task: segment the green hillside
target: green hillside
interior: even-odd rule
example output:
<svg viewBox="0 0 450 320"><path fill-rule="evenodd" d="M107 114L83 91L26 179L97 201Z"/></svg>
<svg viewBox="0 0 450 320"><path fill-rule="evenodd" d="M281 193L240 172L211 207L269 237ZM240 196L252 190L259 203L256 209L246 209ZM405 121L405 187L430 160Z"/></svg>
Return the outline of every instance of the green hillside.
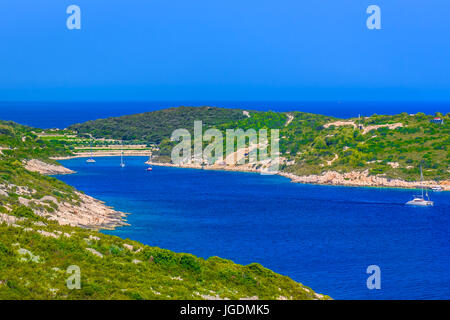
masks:
<svg viewBox="0 0 450 320"><path fill-rule="evenodd" d="M280 130L280 145L281 157L288 159L287 163L282 166L282 170L300 175L317 174L332 170L342 173L354 171L368 171L370 175L378 175L389 178L398 178L411 181L417 180L419 163L423 164L425 179L448 180L450 176L449 168L450 158L450 114L426 115L422 113L411 115L404 113L396 115L374 115L358 118L343 119L301 112L280 113L276 112L249 112L249 117L243 115L243 110L228 110L213 108L189 108L181 107L138 115L100 120L72 126L71 129L84 133L90 132L99 137L121 137L127 139L145 139L149 142L156 141L160 144L161 161L169 161L171 150L175 144L169 140L172 130L180 128L188 128L192 134L193 120L202 120L205 124L204 129L214 126L225 133L225 129L253 129L258 130L263 128ZM435 117L441 117L443 124L430 122ZM158 123L143 125L148 120L158 118ZM217 120L217 114L226 115ZM208 113L214 115L206 121ZM123 133L133 131L133 136ZM176 122L173 118L171 114L176 114Z"/></svg>
<svg viewBox="0 0 450 320"><path fill-rule="evenodd" d="M449 114L426 115L422 113L411 115L405 113L397 115L375 115L360 118L341 119L299 112L290 112L293 119L288 125L276 126L268 125L269 120L274 118L273 113L260 113L238 123L239 127L244 129L251 128L257 129L262 128L280 128L280 154L290 160L295 160L295 164L283 167L284 171L291 172L298 175L317 174L332 170L339 172L360 171L369 170L369 174L414 181L418 179L418 167L421 162L423 166L425 178L436 180L448 180L450 176L450 118ZM435 117L439 117L445 122L441 124L431 122ZM256 125L252 118L263 118ZM342 125L331 125L339 122L349 123Z"/></svg>
<svg viewBox="0 0 450 320"><path fill-rule="evenodd" d="M194 120L202 120L204 127L216 126L225 123L238 121L245 118L241 110L206 107L179 107L139 114L91 121L81 124L72 125L68 129L76 131L81 134L90 134L94 137L99 138L108 138L122 140L135 140L144 141L150 144L155 143L159 143L165 138L169 137L173 131L180 128L185 128L192 132L194 125Z"/></svg>
<svg viewBox="0 0 450 320"><path fill-rule="evenodd" d="M0 121L0 186L2 186L0 194L0 213L8 213L7 207L14 212L21 209L20 197L26 200L31 208L36 209L42 209L50 213L56 210L50 204L46 205L37 205L38 201L45 196L49 195L61 201L77 202L78 198L75 194L73 188L54 178L41 175L35 172L30 172L24 168L24 161L32 159L39 159L44 160L49 163L57 163L47 158L50 156L62 156L71 154L70 150L61 142L57 142L43 141L36 136L32 128L11 122ZM25 194L24 190L31 190L35 191L31 194Z"/></svg>
<svg viewBox="0 0 450 320"><path fill-rule="evenodd" d="M364 126L360 129L349 126L331 126L327 128L321 127L316 131L317 135L303 142L297 141L297 134L291 129L286 129L286 139L285 150L292 154L292 148L301 144L296 153L296 164L288 170L299 173L322 172L326 170L335 170L341 172L346 172L350 170L367 170L374 175L383 175L390 178L399 178L412 181L418 179L418 169L419 163L423 164L425 178L437 180L448 180L450 176L449 172L450 156L450 136L449 115L437 115L444 119L444 124L430 123L434 116L422 114L410 115L405 113L398 115L391 116L375 115L360 119L348 119ZM331 161L335 158L334 162L329 166L327 161ZM385 125L393 125L392 129ZM317 164L324 166L318 168ZM299 155L298 150L302 151ZM397 123L398 127L394 128Z"/></svg>

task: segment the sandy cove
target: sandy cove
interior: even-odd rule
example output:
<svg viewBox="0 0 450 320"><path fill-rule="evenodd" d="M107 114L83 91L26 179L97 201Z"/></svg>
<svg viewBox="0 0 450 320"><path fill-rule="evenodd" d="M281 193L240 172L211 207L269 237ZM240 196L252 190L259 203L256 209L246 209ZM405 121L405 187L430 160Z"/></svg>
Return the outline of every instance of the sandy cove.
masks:
<svg viewBox="0 0 450 320"><path fill-rule="evenodd" d="M341 173L334 171L327 171L320 175L314 175L300 176L286 172L278 172L275 174L288 178L295 183L316 184L325 185L346 186L369 187L377 187L400 188L416 189L422 187L419 181L410 182L399 179L390 179L383 177L369 175L368 169L362 172L354 171L346 173ZM261 173L261 170L247 164L248 165L232 166L216 165L203 167L204 170L213 170ZM146 162L149 164L157 166L176 167L183 168L202 169L202 166L198 164L189 164L177 165L168 163ZM423 187L429 188L440 185L444 191L450 191L450 181L446 180L439 183L435 181L423 181Z"/></svg>

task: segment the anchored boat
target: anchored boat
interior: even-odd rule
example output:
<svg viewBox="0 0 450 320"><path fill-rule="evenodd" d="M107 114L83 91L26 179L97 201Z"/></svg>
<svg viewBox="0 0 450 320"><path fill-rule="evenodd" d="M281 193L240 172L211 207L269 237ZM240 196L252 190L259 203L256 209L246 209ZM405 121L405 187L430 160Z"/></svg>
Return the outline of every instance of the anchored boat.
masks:
<svg viewBox="0 0 450 320"><path fill-rule="evenodd" d="M407 205L420 206L433 206L434 204L434 202L430 200L429 196L428 195L428 190L427 192L426 190L424 195L423 180L422 166L420 166L421 186L422 194L420 195L415 195L413 198L413 200L409 201L406 203Z"/></svg>
<svg viewBox="0 0 450 320"><path fill-rule="evenodd" d="M147 171L152 171L152 165L151 167L152 158L152 154L150 154L148 162L149 166L146 170Z"/></svg>
<svg viewBox="0 0 450 320"><path fill-rule="evenodd" d="M97 162L93 159L93 154L92 143L91 141L90 148L90 158L86 160L86 163L93 163Z"/></svg>
<svg viewBox="0 0 450 320"><path fill-rule="evenodd" d="M121 160L120 167L123 168L125 167L125 163L123 158L124 154L123 150L121 153Z"/></svg>

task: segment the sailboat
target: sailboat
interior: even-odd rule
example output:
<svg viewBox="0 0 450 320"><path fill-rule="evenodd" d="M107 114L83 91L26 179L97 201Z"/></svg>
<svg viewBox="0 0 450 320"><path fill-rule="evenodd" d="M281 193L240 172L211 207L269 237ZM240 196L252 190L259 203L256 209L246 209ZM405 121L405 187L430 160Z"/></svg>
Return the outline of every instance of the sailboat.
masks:
<svg viewBox="0 0 450 320"><path fill-rule="evenodd" d="M433 206L434 204L434 202L429 200L428 192L426 189L425 194L424 196L423 179L422 166L420 166L421 188L422 192L421 195L415 195L413 198L413 200L409 201L406 203L407 205L420 206ZM425 198L426 196L426 200Z"/></svg>
<svg viewBox="0 0 450 320"><path fill-rule="evenodd" d="M152 165L151 167L152 157L152 153L151 155L150 153L148 162L149 166L146 170L147 171L152 171Z"/></svg>
<svg viewBox="0 0 450 320"><path fill-rule="evenodd" d="M123 150L121 153L121 160L120 167L123 168L125 167L125 163L123 158L124 154Z"/></svg>
<svg viewBox="0 0 450 320"><path fill-rule="evenodd" d="M93 163L97 162L93 159L93 151L92 146L92 142L91 140L90 149L90 158L85 161L88 163Z"/></svg>

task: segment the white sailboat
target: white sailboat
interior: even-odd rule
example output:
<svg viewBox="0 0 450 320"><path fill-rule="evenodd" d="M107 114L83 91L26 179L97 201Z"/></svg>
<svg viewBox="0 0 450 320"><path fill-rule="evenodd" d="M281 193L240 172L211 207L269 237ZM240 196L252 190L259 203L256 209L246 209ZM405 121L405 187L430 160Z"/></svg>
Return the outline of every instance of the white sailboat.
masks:
<svg viewBox="0 0 450 320"><path fill-rule="evenodd" d="M125 167L125 164L123 156L124 156L124 152L122 150L121 155L121 160L120 167L123 168Z"/></svg>
<svg viewBox="0 0 450 320"><path fill-rule="evenodd" d="M90 148L91 155L90 153L90 158L85 161L88 163L93 163L97 162L93 159L93 154L92 143L91 141Z"/></svg>
<svg viewBox="0 0 450 320"><path fill-rule="evenodd" d="M424 196L423 179L422 166L420 166L421 184L422 195L415 195L413 198L413 200L409 201L406 203L407 205L420 206L433 206L434 204L434 202L430 200L428 195L428 191L425 191L425 195ZM425 198L426 196L426 200Z"/></svg>
<svg viewBox="0 0 450 320"><path fill-rule="evenodd" d="M152 159L152 153L151 155L150 153L148 162L149 166L146 170L147 171L151 171L153 170L151 165Z"/></svg>

